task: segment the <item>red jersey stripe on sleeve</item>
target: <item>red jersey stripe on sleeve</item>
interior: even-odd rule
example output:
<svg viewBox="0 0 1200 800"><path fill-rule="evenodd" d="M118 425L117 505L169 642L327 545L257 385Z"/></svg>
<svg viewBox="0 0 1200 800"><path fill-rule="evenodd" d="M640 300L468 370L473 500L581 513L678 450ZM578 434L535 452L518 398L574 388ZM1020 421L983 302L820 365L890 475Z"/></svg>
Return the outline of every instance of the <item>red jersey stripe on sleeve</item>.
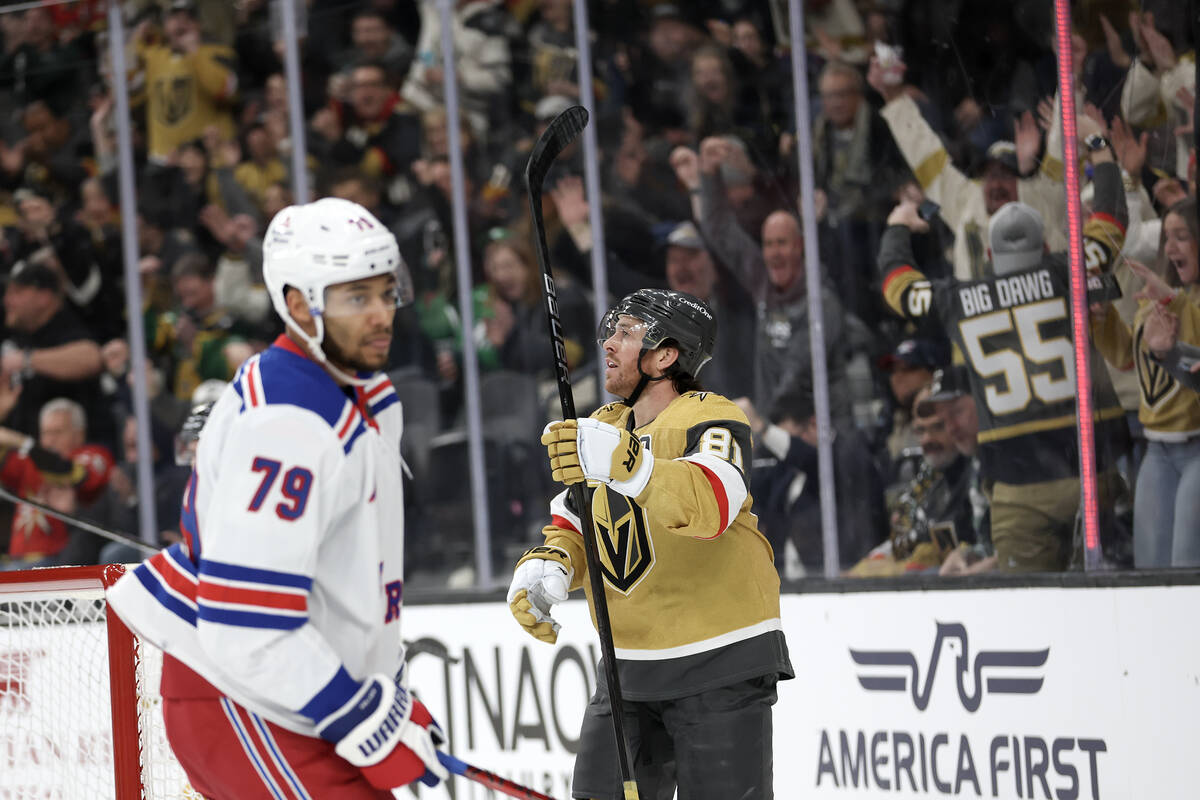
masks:
<svg viewBox="0 0 1200 800"><path fill-rule="evenodd" d="M729 504L724 485L720 479L712 470L705 466L697 463L702 472L711 485L718 508L719 518L719 526L717 531L712 537L695 537L705 539L712 539L720 536L729 525Z"/></svg>
<svg viewBox="0 0 1200 800"><path fill-rule="evenodd" d="M243 588L201 581L197 590L197 599L205 601L307 612L307 595Z"/></svg>

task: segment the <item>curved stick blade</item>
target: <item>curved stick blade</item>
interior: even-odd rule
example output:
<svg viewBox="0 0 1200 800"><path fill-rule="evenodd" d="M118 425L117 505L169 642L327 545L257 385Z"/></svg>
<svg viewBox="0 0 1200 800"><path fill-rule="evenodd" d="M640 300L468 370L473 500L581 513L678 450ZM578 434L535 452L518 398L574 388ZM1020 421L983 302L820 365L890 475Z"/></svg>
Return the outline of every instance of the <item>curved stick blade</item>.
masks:
<svg viewBox="0 0 1200 800"><path fill-rule="evenodd" d="M531 152L525 171L526 183L529 188L540 193L542 183L551 166L560 153L574 141L585 127L589 118L587 110L581 106L573 106L566 109L555 117L538 139Z"/></svg>

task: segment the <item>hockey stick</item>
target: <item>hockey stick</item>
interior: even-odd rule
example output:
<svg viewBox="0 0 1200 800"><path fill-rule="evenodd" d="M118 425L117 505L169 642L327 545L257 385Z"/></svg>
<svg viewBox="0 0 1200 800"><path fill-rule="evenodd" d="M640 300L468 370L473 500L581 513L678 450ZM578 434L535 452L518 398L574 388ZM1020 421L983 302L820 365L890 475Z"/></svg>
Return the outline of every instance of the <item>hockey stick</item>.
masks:
<svg viewBox="0 0 1200 800"><path fill-rule="evenodd" d="M111 541L131 546L137 548L147 555L152 555L158 552L159 548L147 544L140 539L105 528L72 515L58 511L43 503L32 499L19 497L0 486L0 499L6 500L15 504L25 504L33 507L52 517L72 526L100 536Z"/></svg>
<svg viewBox="0 0 1200 800"><path fill-rule="evenodd" d="M555 160L577 137L588 122L588 111L580 106L572 106L555 117L534 145L525 169L525 175L533 222L535 252L543 274L543 287L562 415L565 420L574 419L576 414L567 363L563 332L549 257L542 207L543 182ZM623 710L608 609L595 532L585 483L581 482L568 487L580 519L588 572L607 685L618 759L625 800L638 800L638 792L631 768L632 761L624 733Z"/></svg>
<svg viewBox="0 0 1200 800"><path fill-rule="evenodd" d="M549 796L485 770L468 764L449 754L439 750L438 755L439 760L450 772L462 776L483 786L519 800L555 800Z"/></svg>

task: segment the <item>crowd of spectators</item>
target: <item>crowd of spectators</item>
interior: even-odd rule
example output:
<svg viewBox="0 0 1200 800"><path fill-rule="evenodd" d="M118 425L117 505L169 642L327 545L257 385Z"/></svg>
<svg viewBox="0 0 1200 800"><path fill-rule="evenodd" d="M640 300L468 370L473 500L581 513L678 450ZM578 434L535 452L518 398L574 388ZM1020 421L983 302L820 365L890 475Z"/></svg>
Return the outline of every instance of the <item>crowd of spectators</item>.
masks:
<svg viewBox="0 0 1200 800"><path fill-rule="evenodd" d="M752 493L782 573L819 574L823 564L807 272L819 269L840 533L838 563L848 576L1003 569L991 547L988 470L979 468L981 382L997 374L964 358L932 315L896 315L885 300L880 250L886 231L902 226L922 275L966 282L993 279L989 223L1004 205L1020 200L1038 216L1051 254L1068 246L1053 23L1047 3L964 3L957 0L806 0L808 85L819 265L806 260L786 10L786 2L593 0L589 4L609 302L641 286L669 287L702 297L717 312L719 345L700 382L736 400L749 417L756 440ZM472 548L464 436L464 339L472 338L481 372L493 555L501 565L538 535L552 487L535 438L557 401L521 174L532 143L549 120L581 96L571 0L459 0L452 11L475 324L467 329L458 308L442 36L435 3L400 0L311 0L299 4L305 163L315 196L334 195L363 204L395 233L416 285L416 303L398 313L390 371L406 407L414 569L438 571L463 563ZM0 483L19 494L129 530L135 525L137 497L113 94L104 4L82 0L0 13L0 268L5 279L0 385ZM273 214L292 202L292 150L280 23L268 0L125 2L136 167L138 267L152 409L158 525L169 540L186 469L173 467L171 437L196 403L281 331L261 282L261 236ZM1112 266L1123 297L1091 304L1091 328L1131 435L1105 478L1122 487L1104 494L1104 560L1109 567L1200 565L1200 408L1188 378L1200 338L1193 132L1195 52L1176 2L1093 0L1074 4L1073 64L1081 149L1090 135L1104 136L1122 170L1128 220ZM551 173L544 206L570 364L582 410L604 401L596 384L591 259L593 241L580 147L574 146ZM29 506L0 528L8 568L99 557ZM1078 542L1067 530L1062 550L1077 564ZM55 425L72 427L68 441L54 440Z"/></svg>

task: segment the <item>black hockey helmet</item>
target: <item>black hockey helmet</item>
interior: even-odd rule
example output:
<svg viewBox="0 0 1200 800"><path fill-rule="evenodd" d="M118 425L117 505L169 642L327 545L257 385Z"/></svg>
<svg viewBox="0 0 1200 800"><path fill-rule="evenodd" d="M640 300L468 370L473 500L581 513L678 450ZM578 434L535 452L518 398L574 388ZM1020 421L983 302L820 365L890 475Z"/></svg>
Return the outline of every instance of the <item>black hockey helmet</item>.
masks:
<svg viewBox="0 0 1200 800"><path fill-rule="evenodd" d="M640 289L624 298L605 315L598 329L598 340L601 345L613 334L619 317L623 315L631 316L645 323L643 334L643 350L647 351L658 347L670 340L679 350L679 356L675 364L677 371L696 377L705 364L711 359L715 346L717 323L707 304L690 294L666 289Z"/></svg>
<svg viewBox="0 0 1200 800"><path fill-rule="evenodd" d="M187 466L193 463L193 454L191 445L198 440L215 403L210 402L194 406L185 420L175 438L175 461L178 466Z"/></svg>

